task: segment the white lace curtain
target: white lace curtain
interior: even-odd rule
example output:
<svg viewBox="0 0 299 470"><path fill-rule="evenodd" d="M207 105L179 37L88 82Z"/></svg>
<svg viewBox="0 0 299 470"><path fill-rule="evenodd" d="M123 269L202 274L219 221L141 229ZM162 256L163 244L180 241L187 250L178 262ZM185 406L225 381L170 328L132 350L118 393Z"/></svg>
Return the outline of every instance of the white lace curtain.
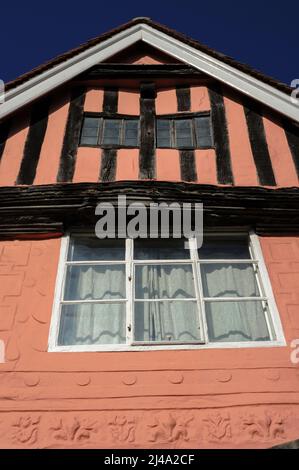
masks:
<svg viewBox="0 0 299 470"><path fill-rule="evenodd" d="M63 305L62 312L59 340L60 344L99 344L124 343L126 335L125 328L125 302L120 303L106 303L96 304L86 303L74 305ZM125 270L123 265L105 265L101 266L72 266L68 274L65 293L65 300L82 300L87 301L92 300L121 299L125 298Z"/></svg>
<svg viewBox="0 0 299 470"><path fill-rule="evenodd" d="M183 264L179 265L150 265L136 266L135 287L136 299L141 299L135 302L135 336L137 341L171 341L182 342L195 341L200 338L198 309L195 297L195 291L193 273L191 264ZM154 299L172 299L165 301L154 301ZM142 299L151 299L151 302L146 302L140 300ZM190 300L186 301L186 299L194 299L194 301Z"/></svg>
<svg viewBox="0 0 299 470"><path fill-rule="evenodd" d="M254 341L269 340L269 335L262 303L261 301L217 302L205 302L205 308L210 341L234 342L243 341ZM212 264L202 265L202 277L204 296L209 298L230 297L259 297L260 295L252 265L239 263L241 264Z"/></svg>
<svg viewBox="0 0 299 470"><path fill-rule="evenodd" d="M144 265L136 266L135 285L135 297L140 300L135 302L135 341L170 341L187 342L200 340L199 318L191 263L175 265ZM113 303L94 304L88 303L73 305L63 305L59 339L59 344L96 344L125 343L126 331L126 316L125 301L118 302L125 297L125 265L102 265L100 266L72 266L68 274L65 293L65 300L79 300L83 301L114 299ZM269 334L261 301L221 302L205 302L206 315L210 341L246 341L269 340ZM202 266L202 280L205 297L258 297L259 293L251 264L208 264ZM145 302L150 298L152 302Z"/></svg>

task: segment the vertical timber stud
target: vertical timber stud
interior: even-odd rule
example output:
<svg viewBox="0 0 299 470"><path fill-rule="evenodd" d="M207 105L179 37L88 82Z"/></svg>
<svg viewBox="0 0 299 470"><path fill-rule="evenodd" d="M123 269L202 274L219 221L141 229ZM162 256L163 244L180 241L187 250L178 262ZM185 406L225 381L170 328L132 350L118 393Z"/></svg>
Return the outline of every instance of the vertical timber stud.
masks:
<svg viewBox="0 0 299 470"><path fill-rule="evenodd" d="M103 108L103 113L108 114L116 114L118 110L118 89L114 88L106 88L104 89Z"/></svg>
<svg viewBox="0 0 299 470"><path fill-rule="evenodd" d="M156 176L155 149L156 146L155 141L155 104L156 92L154 83L142 83L140 89L140 142L139 165L139 175L140 179L154 179Z"/></svg>
<svg viewBox="0 0 299 470"><path fill-rule="evenodd" d="M193 150L180 150L179 155L180 153L180 161L181 179L182 181L191 182L195 181L197 180L197 176L195 164L195 154Z"/></svg>
<svg viewBox="0 0 299 470"><path fill-rule="evenodd" d="M189 182L196 181L197 177L195 162L195 154L193 150L180 150L179 154L180 156L180 160L181 180ZM191 112L191 100L190 87L179 87L179 85L176 89L177 104L177 108L178 112Z"/></svg>
<svg viewBox="0 0 299 470"><path fill-rule="evenodd" d="M233 177L231 165L231 159L229 137L224 102L222 88L219 86L214 86L213 89L209 89L209 94L211 106L211 114L216 156L218 184L233 184Z"/></svg>
<svg viewBox="0 0 299 470"><path fill-rule="evenodd" d="M17 184L26 184L28 185L33 184L36 173L37 166L48 123L49 104L49 100L38 101L34 104L31 110L30 124L28 133L24 148L23 156L17 180Z"/></svg>
<svg viewBox="0 0 299 470"><path fill-rule="evenodd" d="M8 121L6 121L0 124L0 162L4 151L4 150L7 138L8 138L10 127L10 122Z"/></svg>
<svg viewBox="0 0 299 470"><path fill-rule="evenodd" d="M289 147L293 158L294 164L295 165L298 177L299 177L299 128L296 126L292 124L287 123L284 128L285 128L285 131Z"/></svg>
<svg viewBox="0 0 299 470"><path fill-rule="evenodd" d="M102 152L101 164L99 180L104 182L113 181L115 180L116 173L117 155L117 149L103 149ZM104 115L117 114L118 108L118 88L105 88L104 92L103 107L103 111Z"/></svg>
<svg viewBox="0 0 299 470"><path fill-rule="evenodd" d="M191 102L190 87L179 87L179 85L176 89L177 103L177 108L178 112L187 112L191 110Z"/></svg>
<svg viewBox="0 0 299 470"><path fill-rule="evenodd" d="M268 147L266 137L262 115L262 113L258 106L253 102L248 102L244 100L244 110L247 123L249 137L253 155L260 184L266 186L276 186L276 183Z"/></svg>
<svg viewBox="0 0 299 470"><path fill-rule="evenodd" d="M100 175L100 179L102 182L115 181L116 171L117 150L115 149L103 149L102 152L101 166Z"/></svg>
<svg viewBox="0 0 299 470"><path fill-rule="evenodd" d="M68 116L62 149L60 160L60 164L57 179L58 182L71 182L73 178L79 141L83 118L85 95L85 88L81 87L77 87L72 90L71 96Z"/></svg>

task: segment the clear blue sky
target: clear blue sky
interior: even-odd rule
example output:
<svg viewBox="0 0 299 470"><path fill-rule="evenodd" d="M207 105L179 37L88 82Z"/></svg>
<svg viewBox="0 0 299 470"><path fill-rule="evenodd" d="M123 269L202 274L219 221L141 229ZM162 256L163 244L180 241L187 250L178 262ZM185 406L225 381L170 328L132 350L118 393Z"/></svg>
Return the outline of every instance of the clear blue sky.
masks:
<svg viewBox="0 0 299 470"><path fill-rule="evenodd" d="M2 2L0 9L1 27L0 26L1 53L0 79L8 81L52 58L88 40L137 16L147 16L188 35L215 49L228 55L288 84L295 78L299 78L298 51L298 12L295 2L276 2L265 0L235 1L231 0L160 0L136 1L130 0L114 1L89 0L84 2L56 0L42 1L22 1Z"/></svg>

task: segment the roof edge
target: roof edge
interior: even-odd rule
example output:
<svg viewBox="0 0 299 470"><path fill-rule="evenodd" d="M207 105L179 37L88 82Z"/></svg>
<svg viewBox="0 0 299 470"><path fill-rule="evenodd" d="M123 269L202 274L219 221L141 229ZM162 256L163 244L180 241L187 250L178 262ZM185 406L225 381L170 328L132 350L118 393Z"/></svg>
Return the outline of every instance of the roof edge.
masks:
<svg viewBox="0 0 299 470"><path fill-rule="evenodd" d="M254 68L231 57L215 50L186 35L155 21L148 17L137 17L96 37L91 39L72 49L53 58L12 80L5 84L5 89L9 90L38 74L64 61L78 53L83 51L93 46L126 29L131 26L143 23L153 27L182 41L218 59L230 64L232 66L238 68L262 81L267 83L285 93L290 94L293 90L290 86L255 69Z"/></svg>
<svg viewBox="0 0 299 470"><path fill-rule="evenodd" d="M0 107L0 119L12 113L72 79L96 64L103 62L116 53L126 49L140 40L184 63L188 64L243 94L262 103L266 106L294 121L299 123L299 109L291 98L291 88L278 82L255 71L217 52L182 34L168 28L147 18L140 17L132 20L66 53L11 82L6 86L6 101Z"/></svg>

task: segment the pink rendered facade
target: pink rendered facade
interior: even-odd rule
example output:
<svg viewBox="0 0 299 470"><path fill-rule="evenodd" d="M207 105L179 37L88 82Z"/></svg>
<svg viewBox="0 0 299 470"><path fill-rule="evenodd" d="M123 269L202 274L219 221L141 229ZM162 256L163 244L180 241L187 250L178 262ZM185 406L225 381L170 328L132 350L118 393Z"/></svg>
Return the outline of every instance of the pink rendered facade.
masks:
<svg viewBox="0 0 299 470"><path fill-rule="evenodd" d="M63 230L46 233L18 233L14 236L1 235L0 246L0 339L5 343L5 362L0 364L0 447L34 448L267 448L299 438L299 365L291 361L292 342L299 337L299 233L265 233L258 236L285 337L285 345L273 347L169 350L78 352L48 352L48 343ZM118 95L116 114L140 117L140 80L137 76L129 79L75 79L51 92L47 124L31 184L21 184L18 180L30 129L30 105L13 114L0 164L0 185L7 188L28 186L57 185L62 152L70 109L71 92L74 86L84 86L83 113L103 113L106 86L116 86ZM276 113L266 109L261 117L275 184L261 184L241 96L226 85L223 92L233 184L220 182L216 148L194 149L194 179L187 184L212 185L214 189L232 186L246 188L262 187L274 192L283 188L299 188L299 182L295 163L283 122L278 119ZM210 87L214 86L209 78L152 79L156 84L155 116L179 114L176 86L190 87L190 113L211 112ZM71 180L58 183L69 184L102 182L104 150L98 147L78 145ZM181 166L181 155L178 149L156 148L154 182L186 182ZM140 181L140 153L138 148L117 148L113 182ZM170 56L141 47L108 61L130 65L161 65L176 63Z"/></svg>

